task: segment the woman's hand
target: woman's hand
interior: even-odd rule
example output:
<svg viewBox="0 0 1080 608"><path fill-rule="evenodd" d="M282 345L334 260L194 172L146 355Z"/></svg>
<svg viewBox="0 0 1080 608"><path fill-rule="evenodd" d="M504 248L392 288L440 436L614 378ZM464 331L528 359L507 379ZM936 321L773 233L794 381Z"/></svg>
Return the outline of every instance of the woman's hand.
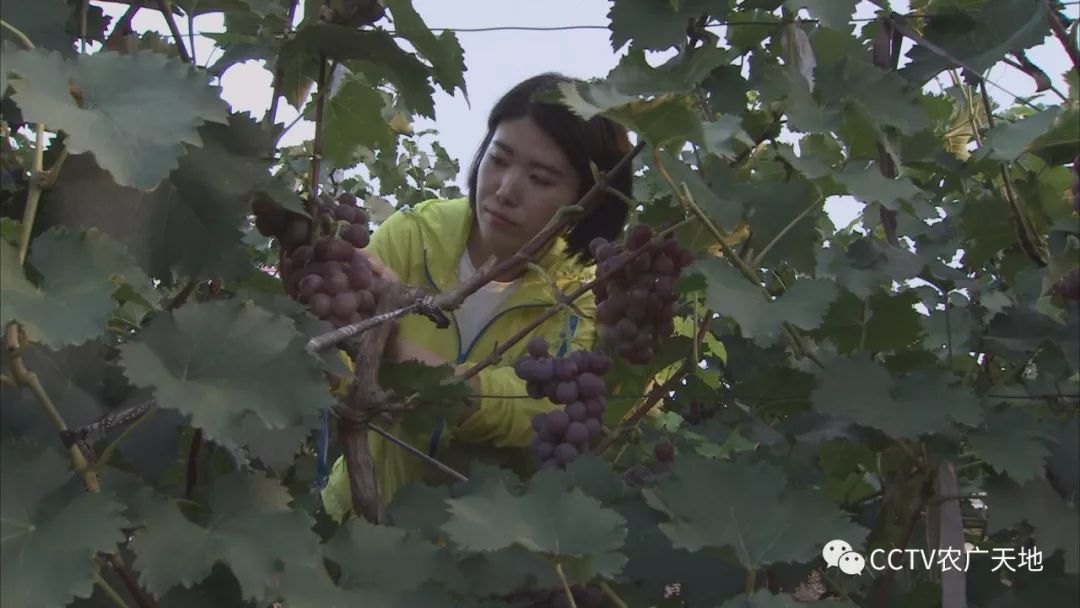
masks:
<svg viewBox="0 0 1080 608"><path fill-rule="evenodd" d="M385 264L371 251L363 249L356 250L367 259L374 275L379 280L390 282L395 282L399 281L398 275L390 267Z"/></svg>

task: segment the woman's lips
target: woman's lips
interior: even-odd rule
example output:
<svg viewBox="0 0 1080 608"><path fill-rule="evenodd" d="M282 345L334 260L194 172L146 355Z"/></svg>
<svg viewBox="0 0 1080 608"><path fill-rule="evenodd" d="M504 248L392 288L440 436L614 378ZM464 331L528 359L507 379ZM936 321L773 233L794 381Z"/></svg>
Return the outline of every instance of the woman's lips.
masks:
<svg viewBox="0 0 1080 608"><path fill-rule="evenodd" d="M490 209L485 209L490 218L497 224L503 227L512 227L516 226L515 222L511 221L510 219L503 215Z"/></svg>

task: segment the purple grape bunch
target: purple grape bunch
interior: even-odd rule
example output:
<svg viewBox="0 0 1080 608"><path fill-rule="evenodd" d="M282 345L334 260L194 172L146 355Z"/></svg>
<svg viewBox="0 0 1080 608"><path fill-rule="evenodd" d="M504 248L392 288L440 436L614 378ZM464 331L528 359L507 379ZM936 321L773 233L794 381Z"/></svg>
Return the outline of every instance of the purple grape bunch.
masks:
<svg viewBox="0 0 1080 608"><path fill-rule="evenodd" d="M370 243L368 213L359 206L356 197L346 193L335 200L324 196L320 201L314 222L306 216L286 210L266 196L256 197L252 204L257 230L265 236L276 238L280 245L280 273L286 293L309 308L314 315L336 327L358 322L370 316L375 311L376 297L373 288L376 282L370 263L360 250Z"/></svg>
<svg viewBox="0 0 1080 608"><path fill-rule="evenodd" d="M649 362L660 345L674 330L675 305L678 298L676 284L684 268L693 262L695 256L669 237L660 241L652 241L654 234L651 226L639 224L629 230L626 239L626 251L622 252L613 244L602 238L594 239L589 245L598 264L598 274L603 274L620 264L633 252L646 249L606 280L597 283L594 290L597 300L596 318L600 337L621 357L632 363L645 364Z"/></svg>
<svg viewBox="0 0 1080 608"><path fill-rule="evenodd" d="M549 344L541 337L534 337L527 344L527 354L515 364L516 375L526 381L526 390L529 396L536 399L546 399L565 407L536 415L532 418L532 427L536 434L531 444L532 451L539 461L541 468L564 468L581 454L589 450L590 442L601 435L603 415L606 407L606 387L603 377L611 368L611 360L605 353L588 351L573 351L562 357L549 356Z"/></svg>

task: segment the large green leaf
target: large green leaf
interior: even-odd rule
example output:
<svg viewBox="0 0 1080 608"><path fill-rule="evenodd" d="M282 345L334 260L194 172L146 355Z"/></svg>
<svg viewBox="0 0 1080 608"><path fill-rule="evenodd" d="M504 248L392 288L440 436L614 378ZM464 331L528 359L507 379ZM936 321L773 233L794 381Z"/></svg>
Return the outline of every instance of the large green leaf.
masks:
<svg viewBox="0 0 1080 608"><path fill-rule="evenodd" d="M631 48L615 68L610 71L605 80L617 90L626 94L653 95L691 91L715 69L726 62L727 58L723 50L713 46L704 46L683 54L677 55L664 64L654 68L647 62L644 50L639 48Z"/></svg>
<svg viewBox="0 0 1080 608"><path fill-rule="evenodd" d="M853 522L820 492L789 489L782 469L767 463L726 462L695 457L680 457L675 463L669 476L660 479L654 487L643 492L649 506L667 515L670 521L659 525L675 547L695 551L708 547L729 547L744 568L755 569L778 562L808 562L820 556L821 548L832 539L841 538L858 547L868 532Z"/></svg>
<svg viewBox="0 0 1080 608"><path fill-rule="evenodd" d="M441 528L453 542L466 549L474 551L493 551L516 545L555 557L600 557L618 550L626 537L625 521L615 512L602 506L600 502L583 494L579 489L565 492L559 484L543 484L520 496L511 495L504 484L498 481L490 481L477 491L459 498L449 499L450 518Z"/></svg>
<svg viewBox="0 0 1080 608"><path fill-rule="evenodd" d="M969 440L974 453L996 470L1009 475L1012 479L1021 484L1031 479L1044 476L1044 464L1049 454L1046 440L1049 436L1050 430L1046 424L1036 420L1029 408L1013 408L988 414L985 421L985 428L970 435Z"/></svg>
<svg viewBox="0 0 1080 608"><path fill-rule="evenodd" d="M69 463L57 452L23 443L5 442L0 445L0 564L3 574L0 578L0 595L4 606L38 606L50 608L67 606L73 597L90 597L93 585L93 576L98 567L93 558L97 551L112 552L125 537L121 529L127 523L121 514L123 506L104 493L91 493L71 484L72 474Z"/></svg>
<svg viewBox="0 0 1080 608"><path fill-rule="evenodd" d="M26 35L35 46L44 50L57 51L66 56L75 56L74 44L75 37L65 30L65 26L74 11L64 0L7 0L0 4L0 18ZM14 34L6 28L0 28L0 40L8 42L15 46L22 44ZM5 65L8 58L5 50ZM4 90L0 86L0 94Z"/></svg>
<svg viewBox="0 0 1080 608"><path fill-rule="evenodd" d="M467 95L464 73L466 69L463 50L454 32L445 30L438 36L434 35L412 5L411 0L387 0L386 4L392 16L396 34L405 38L432 64L434 78L447 94L453 95L455 89L460 88Z"/></svg>
<svg viewBox="0 0 1080 608"><path fill-rule="evenodd" d="M1015 527L1026 521L1034 530L1035 547L1044 552L1044 558L1048 558L1058 551L1063 552L1066 573L1075 574L1080 573L1080 515L1075 504L1067 504L1045 479L1032 479L1021 485L1006 478L996 478L987 487L988 497L985 501L991 506L987 532L992 535L1006 528Z"/></svg>
<svg viewBox="0 0 1080 608"><path fill-rule="evenodd" d="M325 556L338 564L341 572L338 584L345 589L388 592L404 592L418 588L428 580L446 579L454 573L455 563L449 552L411 532L387 526L376 526L364 521L353 518L346 522L326 545Z"/></svg>
<svg viewBox="0 0 1080 608"><path fill-rule="evenodd" d="M817 218L826 214L819 206L822 195L807 181L795 179L779 183L767 182L744 185L735 196L743 203L748 216L755 252L770 247L764 258L755 258L756 265L773 267L786 265L805 273L812 273L815 268L814 252L819 245L821 238L817 225Z"/></svg>
<svg viewBox="0 0 1080 608"><path fill-rule="evenodd" d="M650 171L665 172L670 175L676 186L681 189L685 184L696 203L709 217L714 222L726 231L734 231L742 220L744 214L741 201L731 191L721 194L716 191L724 188L712 187L700 173L667 151L659 151L658 156L661 166L656 168L651 166L654 161L649 161ZM663 188L670 193L670 187L665 183ZM716 177L715 173L710 173L709 176Z"/></svg>
<svg viewBox="0 0 1080 608"><path fill-rule="evenodd" d="M347 167L355 164L355 154L360 146L392 152L394 148L394 136L382 114L385 103L379 91L357 75L349 74L335 94L326 101L324 112L324 154L336 167Z"/></svg>
<svg viewBox="0 0 1080 608"><path fill-rule="evenodd" d="M226 122L227 107L206 76L189 65L148 50L126 55L106 50L68 62L58 54L35 50L14 53L7 68L12 74L13 97L28 121L45 123L49 128L62 130L66 133L65 145L70 154L92 152L99 165L110 173L118 184L146 190L153 190L177 164L186 144L198 146L203 143L196 128L207 122Z"/></svg>
<svg viewBox="0 0 1080 608"><path fill-rule="evenodd" d="M861 425L879 429L895 437L916 437L920 435L948 431L954 422L970 426L978 425L981 418L981 411L974 395L966 386L954 386L951 377L943 372L920 369L897 382L884 367L866 358L836 359L818 374L818 384L812 395L814 407L823 413L849 419Z"/></svg>
<svg viewBox="0 0 1080 608"><path fill-rule="evenodd" d="M221 301L190 304L174 312L160 315L141 333L139 341L120 346L121 361L127 376L135 385L153 387L159 404L191 416L193 425L204 430L207 437L228 445L238 446L244 444L243 425L249 411L268 429L283 429L310 423L310 415L331 406L334 402L313 358L304 349L306 337L298 333L290 320L274 315L248 301Z"/></svg>
<svg viewBox="0 0 1080 608"><path fill-rule="evenodd" d="M850 31L852 26L851 19L859 0L785 0L784 4L787 9L797 10L805 7L813 17L817 18L827 27L841 30Z"/></svg>
<svg viewBox="0 0 1080 608"><path fill-rule="evenodd" d="M830 308L820 331L836 345L839 352L847 354L861 350L873 352L899 351L917 344L923 335L922 322L923 318L915 308L919 298L916 292L910 290L896 294L880 291L874 292L866 301L846 293L836 300Z"/></svg>
<svg viewBox="0 0 1080 608"><path fill-rule="evenodd" d="M847 187L849 193L857 199L867 203L878 202L890 209L896 210L900 208L903 201L913 202L919 200L925 196L922 190L912 182L910 178L903 176L893 179L883 176L875 163L861 167L847 167L843 172L834 174L836 181Z"/></svg>
<svg viewBox="0 0 1080 608"><path fill-rule="evenodd" d="M205 125L200 129L201 147L190 147L168 180L149 193L118 185L96 165L91 155L72 156L66 161L55 188L47 193L41 216L44 223L80 227L98 227L125 245L144 271L166 281L173 277L234 279L245 275L252 267L242 241L241 225L250 210L248 195L270 180L268 152L272 147L271 137L248 116L232 115L228 125Z"/></svg>
<svg viewBox="0 0 1080 608"><path fill-rule="evenodd" d="M644 99L618 91L612 83L604 81L597 83L561 83L557 94L545 94L541 97L560 100L578 115L587 120L596 115L600 114L619 122L628 129L636 132L654 147L660 148L671 144L680 145L689 140L704 142L701 119L686 97L667 94L648 99Z"/></svg>
<svg viewBox="0 0 1080 608"><path fill-rule="evenodd" d="M1013 161L1020 157L1029 146L1053 126L1057 118L1061 113L1061 107L1052 107L1021 119L1015 122L998 124L985 135L983 145L974 155L974 161L986 157L995 160Z"/></svg>
<svg viewBox="0 0 1080 608"><path fill-rule="evenodd" d="M399 47L391 36L383 31L363 30L327 23L315 23L299 29L294 37L281 48L280 61L284 67L287 92L301 80L317 73L318 59L321 52L331 59L347 62L350 68L364 74L373 85L383 81L393 83L406 107L430 118L434 116L433 89L429 81L430 70L412 54Z"/></svg>
<svg viewBox="0 0 1080 608"><path fill-rule="evenodd" d="M711 258L699 262L696 266L707 280L706 301L710 308L719 314L730 317L738 323L744 337L751 338L761 345L767 345L775 341L781 334L785 322L806 330L814 329L821 323L830 304L837 294L836 286L832 281L821 279L804 279L795 281L783 295L771 301L767 300L765 294L723 259Z"/></svg>
<svg viewBox="0 0 1080 608"><path fill-rule="evenodd" d="M940 17L930 19L922 31L923 35L940 49L974 69L981 72L988 69L1010 52L1021 51L1042 43L1050 30L1045 10L1035 10L1032 3L1026 0L987 0L962 18L956 18L955 13L945 13ZM920 86L945 69L956 67L951 60L930 49L917 44L906 54L910 61L901 71L902 75Z"/></svg>
<svg viewBox="0 0 1080 608"><path fill-rule="evenodd" d="M706 13L722 20L728 13L728 0L687 0L679 3L657 2L650 0L621 0L614 3L608 15L610 22L612 48L617 51L627 42L631 42L632 46L648 50L665 50L684 41L688 20L695 19Z"/></svg>
<svg viewBox="0 0 1080 608"><path fill-rule="evenodd" d="M115 303L111 296L116 287L110 279L114 273L123 274L128 268L109 267L124 258L117 256L117 244L96 230L78 234L49 230L33 241L28 261L43 278L36 284L30 281L19 266L17 250L6 242L0 242L0 274L2 278L0 323L5 325L14 319L22 325L29 339L55 348L69 344L79 344L102 334Z"/></svg>
<svg viewBox="0 0 1080 608"><path fill-rule="evenodd" d="M226 564L240 583L245 599L262 600L272 594L285 563L314 567L320 557L318 538L311 529L314 521L308 514L288 507L291 498L285 488L263 474L247 474L239 472L215 478L206 501L211 513L205 527L186 518L174 502L161 502L147 508L144 517L145 527L137 533L131 543L140 582L147 590L159 597L176 584L190 587L209 576L214 565L220 562Z"/></svg>

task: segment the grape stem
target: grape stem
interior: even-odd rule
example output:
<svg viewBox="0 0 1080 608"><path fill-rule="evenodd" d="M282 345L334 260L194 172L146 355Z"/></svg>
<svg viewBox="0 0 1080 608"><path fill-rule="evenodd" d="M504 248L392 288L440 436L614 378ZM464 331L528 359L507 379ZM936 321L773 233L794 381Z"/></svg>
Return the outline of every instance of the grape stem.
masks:
<svg viewBox="0 0 1080 608"><path fill-rule="evenodd" d="M1072 61L1075 70L1080 71L1080 52L1075 45L1072 44L1059 16L1049 0L1043 0L1043 4L1047 11L1050 27Z"/></svg>
<svg viewBox="0 0 1080 608"><path fill-rule="evenodd" d="M7 328L5 334L5 344L10 357L10 366L15 382L20 386L28 387L31 391L49 418L61 433L66 432L68 428L61 414L46 392L35 372L27 368L22 358L22 349L20 344L19 327L16 323L11 323ZM77 445L68 445L68 451L74 466L74 470L82 476L84 485L88 491L96 492L100 490L97 476L89 466L87 459Z"/></svg>
<svg viewBox="0 0 1080 608"><path fill-rule="evenodd" d="M189 53L184 43L184 39L175 21L170 0L157 0L157 4L159 9L162 14L175 41L180 59L185 63L193 63L193 58Z"/></svg>
<svg viewBox="0 0 1080 608"><path fill-rule="evenodd" d="M402 448L411 454L419 458L434 468L461 482L469 482L468 477L411 445L407 442L397 437L388 431L374 424L369 423L368 428L375 432L389 441Z"/></svg>
<svg viewBox="0 0 1080 608"><path fill-rule="evenodd" d="M571 607L572 608L577 608L576 602L571 592L569 584L562 567L561 563L555 561L555 570L561 582L565 594Z"/></svg>
<svg viewBox="0 0 1080 608"><path fill-rule="evenodd" d="M599 586L611 601L619 608L629 608L625 601L608 585L606 581L600 581Z"/></svg>
<svg viewBox="0 0 1080 608"><path fill-rule="evenodd" d="M311 167L310 188L312 207L309 211L312 217L316 218L316 207L320 187L319 176L323 150L323 142L324 112L326 97L325 93L327 74L327 61L325 53L319 53L319 68L318 72L314 135L313 141ZM312 234L313 243L318 232L313 225Z"/></svg>

